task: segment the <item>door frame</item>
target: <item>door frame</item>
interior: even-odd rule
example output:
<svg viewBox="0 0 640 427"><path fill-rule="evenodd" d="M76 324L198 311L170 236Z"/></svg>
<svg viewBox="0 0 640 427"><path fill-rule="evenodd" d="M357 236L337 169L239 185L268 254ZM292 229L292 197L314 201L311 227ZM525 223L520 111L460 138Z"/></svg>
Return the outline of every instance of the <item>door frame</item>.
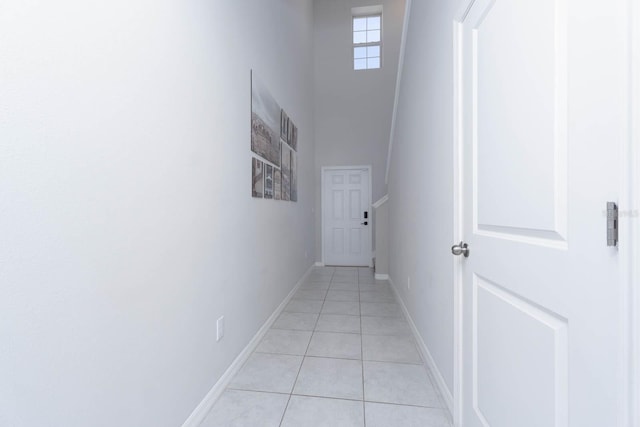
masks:
<svg viewBox="0 0 640 427"><path fill-rule="evenodd" d="M627 321L621 327L624 332L623 353L629 354L627 358L621 361L621 374L629 380L622 394L625 398L619 405L619 417L625 427L640 426L640 1L629 0L629 53L630 57L629 84L631 88L629 102L629 135L622 144L621 162L622 179L620 183L620 217L619 252L622 282L622 299L619 303ZM463 240L464 232L464 211L463 188L464 177L463 158L463 145L464 141L462 105L463 63L463 23L476 0L464 0L453 19L453 133L453 243ZM452 257L454 304L454 329L453 422L455 427L462 427L463 369L463 301L462 295L463 273L460 257Z"/></svg>
<svg viewBox="0 0 640 427"><path fill-rule="evenodd" d="M463 92L462 88L463 80L463 22L476 0L465 0L455 15L452 23L453 41L453 137L452 145L453 151L453 244L463 240L464 232L464 214L463 185L464 181L463 152L464 135L463 116ZM453 370L453 411L452 415L454 427L462 426L463 416L463 299L462 291L463 287L463 271L460 257L452 256L453 284L453 306L454 336L453 353L454 357Z"/></svg>
<svg viewBox="0 0 640 427"><path fill-rule="evenodd" d="M628 303L626 304L629 323L624 326L627 333L629 358L626 362L626 373L629 380L627 395L628 402L623 407L627 414L627 426L640 426L640 266L640 155L640 5L638 1L630 0L629 27L631 64L629 80L631 87L629 104L630 124L630 132L625 149L628 161L623 166L625 179L623 183L623 196L629 200L622 200L628 208L626 221L628 225L621 236L628 238L629 245L622 248L624 257L623 262L626 268L623 272L628 282L627 291Z"/></svg>
<svg viewBox="0 0 640 427"><path fill-rule="evenodd" d="M370 224L367 228L369 237L369 251L368 266L373 268L373 229L374 221L371 209L373 203L372 198L372 165L363 165L361 166L321 166L321 204L320 208L321 222L321 239L322 265L326 265L325 248L325 232L326 226L325 221L324 208L326 204L325 195L325 173L330 171L343 170L357 170L361 171L366 170L369 180L369 204L366 209L369 213Z"/></svg>

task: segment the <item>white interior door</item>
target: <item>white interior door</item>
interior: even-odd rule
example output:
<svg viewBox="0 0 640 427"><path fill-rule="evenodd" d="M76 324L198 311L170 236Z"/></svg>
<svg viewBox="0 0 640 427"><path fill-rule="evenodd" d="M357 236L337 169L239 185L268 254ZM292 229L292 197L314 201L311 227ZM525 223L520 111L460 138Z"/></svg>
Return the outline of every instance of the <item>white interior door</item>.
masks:
<svg viewBox="0 0 640 427"><path fill-rule="evenodd" d="M469 246L469 258L456 258L462 270L462 425L466 427L585 427L622 426L623 386L623 284L617 250L606 245L606 202L619 200L621 152L627 128L626 106L628 29L623 0L475 0L459 27L461 124L463 163L463 238Z"/></svg>
<svg viewBox="0 0 640 427"><path fill-rule="evenodd" d="M372 260L371 252L370 169L361 167L350 169L339 169L327 168L323 169L323 234L324 264L329 265L352 266L369 266Z"/></svg>

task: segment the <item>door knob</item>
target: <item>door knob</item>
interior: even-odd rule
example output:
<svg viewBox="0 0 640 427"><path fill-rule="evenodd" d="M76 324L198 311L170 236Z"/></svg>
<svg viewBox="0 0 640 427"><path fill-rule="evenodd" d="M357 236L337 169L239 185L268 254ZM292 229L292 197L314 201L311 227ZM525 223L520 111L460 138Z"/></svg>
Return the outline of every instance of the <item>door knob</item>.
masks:
<svg viewBox="0 0 640 427"><path fill-rule="evenodd" d="M452 254L457 256L464 255L465 258L469 256L469 252L468 244L465 243L461 241L459 244L451 246L451 250Z"/></svg>
<svg viewBox="0 0 640 427"><path fill-rule="evenodd" d="M363 222L362 221L361 225L366 225L364 226L368 225L368 222L367 221Z"/></svg>

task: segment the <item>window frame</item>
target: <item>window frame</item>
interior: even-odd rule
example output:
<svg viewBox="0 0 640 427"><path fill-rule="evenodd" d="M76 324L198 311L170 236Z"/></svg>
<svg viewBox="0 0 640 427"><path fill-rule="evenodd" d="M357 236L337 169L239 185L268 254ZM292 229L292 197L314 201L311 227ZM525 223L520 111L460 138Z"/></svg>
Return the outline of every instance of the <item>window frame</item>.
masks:
<svg viewBox="0 0 640 427"><path fill-rule="evenodd" d="M383 66L383 14L381 10L379 11L364 13L352 13L351 22L352 26L351 33L351 40L352 62L351 66L354 72L355 71L381 70ZM356 32L355 27L355 19L372 18L374 17L380 17L380 40L376 42L355 43L354 36ZM364 58L356 58L359 59L363 59L367 60L367 67L356 69L355 64L356 59L355 54L356 48L362 48L375 47L379 47L379 67L375 68L368 68L368 58L377 58L367 56ZM363 32L367 33L368 29Z"/></svg>

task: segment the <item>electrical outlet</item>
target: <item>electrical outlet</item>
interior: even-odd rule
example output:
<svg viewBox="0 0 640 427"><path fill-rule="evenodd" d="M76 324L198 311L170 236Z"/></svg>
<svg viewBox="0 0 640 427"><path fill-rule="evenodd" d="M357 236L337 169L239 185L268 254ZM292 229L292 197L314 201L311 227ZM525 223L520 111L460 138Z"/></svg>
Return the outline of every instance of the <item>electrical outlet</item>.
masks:
<svg viewBox="0 0 640 427"><path fill-rule="evenodd" d="M223 338L224 334L224 315L217 320L217 329L216 340L217 342L221 340Z"/></svg>
<svg viewBox="0 0 640 427"><path fill-rule="evenodd" d="M410 276L408 276L407 281L407 289L410 290L411 290L411 280Z"/></svg>

